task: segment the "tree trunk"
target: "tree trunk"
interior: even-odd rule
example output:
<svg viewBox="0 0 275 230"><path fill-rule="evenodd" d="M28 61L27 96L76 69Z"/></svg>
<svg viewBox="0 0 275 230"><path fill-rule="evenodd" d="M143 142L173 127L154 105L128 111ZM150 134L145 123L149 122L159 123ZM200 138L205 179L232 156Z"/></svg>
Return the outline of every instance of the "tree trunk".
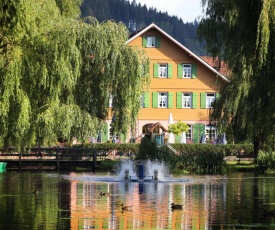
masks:
<svg viewBox="0 0 275 230"><path fill-rule="evenodd" d="M253 142L254 146L254 150L253 154L254 156L252 157L257 158L260 148L261 150L263 146L263 135L259 134L260 135L254 136L254 140Z"/></svg>

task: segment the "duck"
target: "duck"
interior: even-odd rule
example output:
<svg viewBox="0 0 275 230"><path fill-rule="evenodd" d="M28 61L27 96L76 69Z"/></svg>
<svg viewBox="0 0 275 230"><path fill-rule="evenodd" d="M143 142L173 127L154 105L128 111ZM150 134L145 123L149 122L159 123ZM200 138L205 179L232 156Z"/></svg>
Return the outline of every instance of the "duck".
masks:
<svg viewBox="0 0 275 230"><path fill-rule="evenodd" d="M38 194L40 192L38 190L34 190L33 193L34 194Z"/></svg>
<svg viewBox="0 0 275 230"><path fill-rule="evenodd" d="M122 207L122 211L131 211L132 210L132 206L124 206L123 202L120 206Z"/></svg>
<svg viewBox="0 0 275 230"><path fill-rule="evenodd" d="M104 193L102 192L101 191L99 195L102 197L103 196L109 196L109 193L105 193L104 191Z"/></svg>
<svg viewBox="0 0 275 230"><path fill-rule="evenodd" d="M176 209L182 209L182 205L178 204L171 203L171 207L173 210Z"/></svg>

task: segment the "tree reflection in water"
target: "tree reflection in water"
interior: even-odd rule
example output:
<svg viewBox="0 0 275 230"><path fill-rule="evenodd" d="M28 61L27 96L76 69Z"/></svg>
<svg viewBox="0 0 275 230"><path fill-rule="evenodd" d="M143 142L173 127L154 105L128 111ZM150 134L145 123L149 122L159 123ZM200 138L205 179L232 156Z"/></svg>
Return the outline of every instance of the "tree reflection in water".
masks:
<svg viewBox="0 0 275 230"><path fill-rule="evenodd" d="M249 229L254 226L258 229L269 229L274 227L275 209L274 205L275 201L275 177L257 176L247 173L233 173L228 175L198 176L193 175L185 176L187 182L179 182L175 180L160 182L131 182L119 181L109 175L103 175L76 173L64 174L60 173L32 172L5 172L0 174L0 196L1 200L0 213L0 229L92 229L191 229L227 229L236 228ZM171 210L171 203L182 205L182 209L176 210ZM131 211L122 210L121 204L132 207ZM101 191L107 192L109 196L99 196ZM38 194L33 194L33 190L39 190Z"/></svg>

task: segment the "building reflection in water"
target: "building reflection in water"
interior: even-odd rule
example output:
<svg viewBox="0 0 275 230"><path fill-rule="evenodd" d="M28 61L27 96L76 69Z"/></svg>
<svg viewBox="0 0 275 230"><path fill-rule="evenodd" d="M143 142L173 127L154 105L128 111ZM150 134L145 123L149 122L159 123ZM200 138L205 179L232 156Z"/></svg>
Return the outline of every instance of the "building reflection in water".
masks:
<svg viewBox="0 0 275 230"><path fill-rule="evenodd" d="M226 215L226 183L200 183L196 184L190 183L180 183L128 182L101 182L79 181L71 181L71 197L70 201L71 221L71 229L89 229L93 228L98 229L207 229L219 219L219 223ZM170 203L182 204L183 210L171 210ZM122 211L121 204L132 206L132 210ZM109 196L100 196L100 191L109 193Z"/></svg>

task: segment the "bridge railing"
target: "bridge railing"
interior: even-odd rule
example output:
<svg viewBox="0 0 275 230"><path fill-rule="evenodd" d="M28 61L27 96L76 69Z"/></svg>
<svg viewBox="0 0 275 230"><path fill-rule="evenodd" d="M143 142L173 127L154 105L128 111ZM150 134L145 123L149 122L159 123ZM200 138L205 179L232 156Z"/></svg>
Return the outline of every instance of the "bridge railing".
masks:
<svg viewBox="0 0 275 230"><path fill-rule="evenodd" d="M61 167L60 166L60 162L65 161L81 162L82 161L92 161L95 167L95 165L98 160L104 160L108 155L109 149L100 149L78 148L31 148L24 151L18 152L11 148L0 148L0 161L9 162L15 161L18 162L18 167L21 168L23 162L51 162L55 162L57 168Z"/></svg>

